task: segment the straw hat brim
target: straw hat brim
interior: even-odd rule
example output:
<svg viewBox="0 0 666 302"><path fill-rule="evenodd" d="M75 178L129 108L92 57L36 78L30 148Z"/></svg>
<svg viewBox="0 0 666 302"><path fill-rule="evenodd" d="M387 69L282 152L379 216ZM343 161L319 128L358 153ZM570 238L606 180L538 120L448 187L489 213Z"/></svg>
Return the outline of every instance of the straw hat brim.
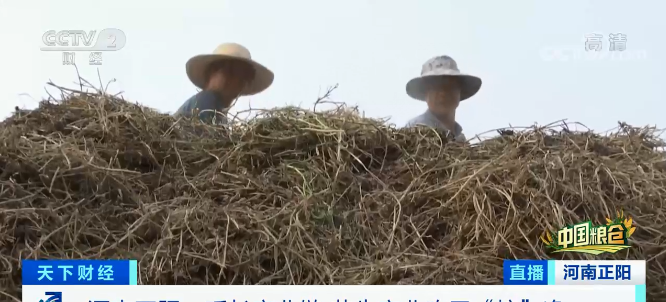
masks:
<svg viewBox="0 0 666 302"><path fill-rule="evenodd" d="M461 81L461 101L465 100L475 95L480 89L483 81L478 77L466 74L459 73L455 74L441 74L427 75L415 78L409 81L406 86L406 91L409 96L417 100L425 101L427 93L432 86L437 84L434 80L438 78L453 77L459 78Z"/></svg>
<svg viewBox="0 0 666 302"><path fill-rule="evenodd" d="M274 79L274 73L269 69L253 60L226 55L212 54L208 54L204 55L199 55L192 58L186 63L186 72L191 82L200 89L204 89L206 85L206 72L208 67L213 63L226 60L235 61L242 61L250 64L255 69L255 77L248 85L241 95L247 96L256 94L265 90L271 85Z"/></svg>

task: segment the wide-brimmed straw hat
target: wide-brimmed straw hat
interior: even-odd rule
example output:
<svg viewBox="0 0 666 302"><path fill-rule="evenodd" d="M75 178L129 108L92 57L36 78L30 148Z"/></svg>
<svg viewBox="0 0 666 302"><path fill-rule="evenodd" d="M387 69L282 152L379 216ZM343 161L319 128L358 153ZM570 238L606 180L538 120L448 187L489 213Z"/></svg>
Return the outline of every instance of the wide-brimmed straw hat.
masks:
<svg viewBox="0 0 666 302"><path fill-rule="evenodd" d="M234 43L227 43L219 45L211 54L204 54L193 57L186 63L186 71L189 78L193 84L199 88L204 89L207 80L206 75L207 69L211 64L226 60L233 61L242 61L248 63L254 68L255 74L254 78L243 91L240 95L254 95L268 88L272 83L274 79L274 74L269 69L253 60L248 49L241 45Z"/></svg>
<svg viewBox="0 0 666 302"><path fill-rule="evenodd" d="M431 78L450 77L455 77L460 79L461 87L461 100L469 99L479 91L483 81L478 77L462 73L459 70L456 62L450 56L437 56L424 63L422 67L421 76L413 79L408 82L406 86L407 94L412 98L423 101L426 99L426 95L431 86L438 83Z"/></svg>

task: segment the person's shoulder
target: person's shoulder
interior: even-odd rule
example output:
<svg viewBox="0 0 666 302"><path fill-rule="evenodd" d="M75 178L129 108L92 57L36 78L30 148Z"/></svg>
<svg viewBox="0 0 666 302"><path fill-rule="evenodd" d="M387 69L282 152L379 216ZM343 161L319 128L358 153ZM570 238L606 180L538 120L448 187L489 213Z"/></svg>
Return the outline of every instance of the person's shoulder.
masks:
<svg viewBox="0 0 666 302"><path fill-rule="evenodd" d="M423 115L425 114L421 114L409 120L408 121L406 125L408 127L410 127L418 125L429 125L428 119Z"/></svg>
<svg viewBox="0 0 666 302"><path fill-rule="evenodd" d="M173 115L176 116L189 116L191 112L191 106L192 100L194 97L192 96L184 102L183 103L176 111Z"/></svg>
<svg viewBox="0 0 666 302"><path fill-rule="evenodd" d="M206 106L206 104L216 104L217 102L217 97L214 92L204 90L199 92L193 96L189 99L188 98L188 102L200 104Z"/></svg>
<svg viewBox="0 0 666 302"><path fill-rule="evenodd" d="M217 103L216 97L212 92L206 91L200 91L189 98L185 101L177 111L174 115L183 115L187 116L191 115L191 111L195 109L201 109L199 110L210 109L207 107L213 106Z"/></svg>

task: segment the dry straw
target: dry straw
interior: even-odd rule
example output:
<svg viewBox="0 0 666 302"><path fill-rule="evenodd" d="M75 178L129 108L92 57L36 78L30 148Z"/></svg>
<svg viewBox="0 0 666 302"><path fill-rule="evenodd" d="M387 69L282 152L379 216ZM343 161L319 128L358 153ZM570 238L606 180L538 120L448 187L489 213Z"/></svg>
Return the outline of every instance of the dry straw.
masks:
<svg viewBox="0 0 666 302"><path fill-rule="evenodd" d="M108 96L78 93L62 103L44 102L32 112L20 112L0 125L0 295L19 301L21 280L20 259L103 258L139 259L141 284L502 284L502 259L648 259L648 301L666 301L666 201L666 157L656 149L661 142L650 128L639 129L622 125L616 133L605 135L568 131L566 125L501 132L500 136L472 145L455 143L430 129L396 129L343 107L319 113L293 108L265 111L254 119L228 129L175 118ZM548 255L539 237L546 230L590 219L601 224L620 209L632 217L637 228L631 239L632 248L602 257L572 253Z"/></svg>

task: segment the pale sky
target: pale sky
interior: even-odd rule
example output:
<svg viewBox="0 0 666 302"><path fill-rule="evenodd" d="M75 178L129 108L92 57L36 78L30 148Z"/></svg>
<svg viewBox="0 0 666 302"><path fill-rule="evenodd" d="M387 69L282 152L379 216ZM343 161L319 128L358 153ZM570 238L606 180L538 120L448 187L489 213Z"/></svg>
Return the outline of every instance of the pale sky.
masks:
<svg viewBox="0 0 666 302"><path fill-rule="evenodd" d="M217 45L226 42L237 42L247 47L255 60L273 70L276 76L273 85L261 94L240 99L236 110L294 105L311 108L318 95L329 86L340 84L332 99L357 106L369 117L388 117L399 126L425 110L426 104L409 98L404 90L407 81L420 74L422 64L432 56L447 55L454 57L461 71L482 77L484 84L477 95L460 104L458 118L467 137L496 128L550 123L560 119L580 122L597 131L604 131L616 126L619 119L638 126L651 125L663 126L666 107L663 88L666 66L666 40L660 36L666 28L666 1L575 0L548 1L536 0L493 1L489 0L450 1L446 0L347 0L327 1L305 0L165 1L0 0L0 33L4 45L0 59L0 116L7 117L15 106L33 109L45 95L45 82L50 81L75 88L76 72L72 66L62 66L62 53L41 51L43 33L49 30L97 30L116 28L126 33L127 43L122 50L103 53L102 66L88 66L89 52L76 53L76 60L82 77L98 84L98 69L104 83L116 78L109 90L113 93L122 91L125 98L165 112L173 112L196 91L185 74L185 62L194 55L212 52ZM603 34L601 52L585 52L585 36L592 33ZM625 52L610 52L609 34L625 33L627 40Z"/></svg>

